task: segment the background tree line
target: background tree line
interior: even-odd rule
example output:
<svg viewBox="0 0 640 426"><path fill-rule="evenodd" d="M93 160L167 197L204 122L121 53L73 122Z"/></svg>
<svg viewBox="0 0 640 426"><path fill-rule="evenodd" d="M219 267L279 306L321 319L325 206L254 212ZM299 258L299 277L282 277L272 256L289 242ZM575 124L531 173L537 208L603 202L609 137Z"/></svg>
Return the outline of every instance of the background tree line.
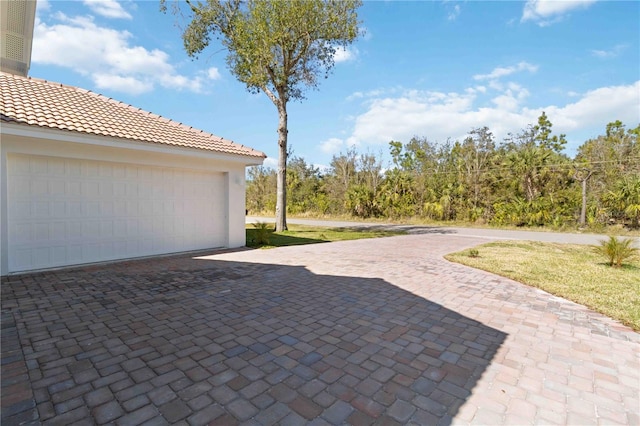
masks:
<svg viewBox="0 0 640 426"><path fill-rule="evenodd" d="M406 143L395 141L389 143L390 164L383 166L381 154L359 153L353 148L334 156L328 170L322 171L295 155L290 155L287 166L288 212L295 215L350 216L361 218L371 217L393 219L419 218L440 221L457 221L480 222L500 225L565 227L581 224L594 227L618 222L634 228L640 227L640 125L630 130L620 121L608 123L605 134L582 143L573 159L563 153L566 143L565 135L552 135L552 124L544 112L536 123L498 143L488 127L475 128L463 141L436 143L424 137L415 137ZM248 170L247 207L251 213L274 214L276 202L276 171L266 167L255 167Z"/></svg>

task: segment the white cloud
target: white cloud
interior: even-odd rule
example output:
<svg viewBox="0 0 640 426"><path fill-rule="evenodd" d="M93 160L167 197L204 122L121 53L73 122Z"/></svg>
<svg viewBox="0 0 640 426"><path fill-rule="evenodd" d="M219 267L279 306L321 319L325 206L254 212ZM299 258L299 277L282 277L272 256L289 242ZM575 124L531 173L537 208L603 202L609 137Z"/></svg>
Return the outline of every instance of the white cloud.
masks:
<svg viewBox="0 0 640 426"><path fill-rule="evenodd" d="M536 23L540 26L547 26L562 20L566 14L572 10L586 8L598 0L528 0L524 7L521 22L532 21Z"/></svg>
<svg viewBox="0 0 640 426"><path fill-rule="evenodd" d="M90 8L93 12L105 17L109 18L126 19L132 19L132 17L121 5L118 1L114 0L84 0L84 4Z"/></svg>
<svg viewBox="0 0 640 426"><path fill-rule="evenodd" d="M347 140L348 145L371 144L385 144L392 140L406 140L416 134L434 136L434 129L438 128L437 133L445 138L452 136L458 136L457 131L458 123L451 122L449 118L468 112L476 96L468 93L463 94L431 92L408 91L398 97L389 97L372 100L367 111L356 118L353 132Z"/></svg>
<svg viewBox="0 0 640 426"><path fill-rule="evenodd" d="M217 67L211 67L206 71L207 77L211 80L217 80L221 78L221 75Z"/></svg>
<svg viewBox="0 0 640 426"><path fill-rule="evenodd" d="M628 46L625 44L619 44L608 50L591 50L592 55L596 57L604 59L618 57Z"/></svg>
<svg viewBox="0 0 640 426"><path fill-rule="evenodd" d="M640 109L640 80L632 84L627 85L604 87L589 91L583 94L578 101L562 106L549 106L544 109L548 116L553 118L554 126L569 131L597 123L602 133L607 123L618 120L632 127L637 125L639 120L638 113Z"/></svg>
<svg viewBox="0 0 640 426"><path fill-rule="evenodd" d="M538 66L530 64L524 61L523 61L513 66L505 67L498 67L493 70L488 74L480 74L472 76L476 80L493 80L516 73L516 72L527 71L533 73L537 72Z"/></svg>
<svg viewBox="0 0 640 426"><path fill-rule="evenodd" d="M447 18L449 21L453 21L457 19L461 12L461 9L459 4L456 4L453 8L449 13Z"/></svg>
<svg viewBox="0 0 640 426"><path fill-rule="evenodd" d="M372 40L373 36L372 32L365 26L364 25L360 25L358 29L358 36L362 38L362 40L367 41Z"/></svg>
<svg viewBox="0 0 640 426"><path fill-rule="evenodd" d="M334 57L334 61L337 63L349 61L355 59L359 51L355 48L346 48L342 46L338 46L335 50Z"/></svg>
<svg viewBox="0 0 640 426"><path fill-rule="evenodd" d="M396 93L403 89L399 87L394 87L392 88L386 88L376 89L364 92L360 91L355 92L350 95L345 99L348 101L352 101L358 99L367 99L379 97L384 95L388 95Z"/></svg>
<svg viewBox="0 0 640 426"><path fill-rule="evenodd" d="M36 14L38 14L42 12L50 10L51 6L49 0L38 0L36 4Z"/></svg>
<svg viewBox="0 0 640 426"><path fill-rule="evenodd" d="M396 97L384 97L370 101L366 110L356 118L351 135L346 138L346 145L358 145L363 146L384 145L393 139L406 142L415 135L427 137L431 140L463 139L472 128L488 126L499 140L511 132L515 133L535 122L542 111L546 112L558 133L567 133L570 144L569 149L574 149L585 140L579 135L591 130L593 135L603 131L607 123L618 119L631 125L637 125L640 106L640 81L632 84L599 88L579 95L575 102L564 105L542 105L538 107L523 106L523 101L530 95L527 89L515 83L507 83L503 90L487 102L479 100L474 92L451 93L408 91ZM571 134L579 134L571 140Z"/></svg>
<svg viewBox="0 0 640 426"><path fill-rule="evenodd" d="M198 93L204 91L206 80L214 80L219 75L214 67L205 73L192 77L180 75L171 63L168 53L158 49L149 50L144 47L131 44L131 33L97 25L91 17L70 17L58 12L54 18L59 22L49 25L37 17L34 34L32 59L34 63L47 64L68 68L90 78L98 88L138 94L153 90L158 85L169 89L186 90Z"/></svg>
<svg viewBox="0 0 640 426"><path fill-rule="evenodd" d="M278 165L278 158L268 157L264 159L263 166L267 168L276 169L277 171Z"/></svg>
<svg viewBox="0 0 640 426"><path fill-rule="evenodd" d="M571 97L571 103L555 105L531 105L529 88L510 80L518 73L536 73L539 66L523 61L514 65L495 68L487 74L478 74L472 77L477 82L482 82L455 92L422 91L396 87L354 92L347 97L348 101L357 100L365 109L351 119L353 126L348 135L323 141L319 147L327 154L338 152L345 147L356 146L361 150L387 144L392 140L407 142L414 136L423 136L435 141L462 140L472 128L488 126L498 140L517 132L536 122L541 113L545 111L552 121L556 132L567 134L569 155L587 139L601 133L610 121L620 120L631 125L637 124L640 107L640 81L633 84L600 88L584 93L562 91L563 95Z"/></svg>
<svg viewBox="0 0 640 426"><path fill-rule="evenodd" d="M97 87L101 89L108 89L120 92L130 93L135 95L151 91L153 88L153 84L149 82L140 81L132 77L127 77L114 75L95 73L92 78Z"/></svg>
<svg viewBox="0 0 640 426"><path fill-rule="evenodd" d="M324 153L329 154L335 154L340 152L345 146L344 140L337 138L331 138L320 143L320 148Z"/></svg>
<svg viewBox="0 0 640 426"><path fill-rule="evenodd" d="M504 93L492 99L492 101L497 107L498 110L514 112L529 95L529 91L523 88L519 85L515 83L509 83L507 88Z"/></svg>

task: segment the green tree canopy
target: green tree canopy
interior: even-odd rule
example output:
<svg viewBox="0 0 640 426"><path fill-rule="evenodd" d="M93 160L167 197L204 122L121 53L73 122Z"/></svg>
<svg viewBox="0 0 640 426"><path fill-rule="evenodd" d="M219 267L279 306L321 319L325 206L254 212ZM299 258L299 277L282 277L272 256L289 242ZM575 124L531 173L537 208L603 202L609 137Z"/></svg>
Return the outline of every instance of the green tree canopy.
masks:
<svg viewBox="0 0 640 426"><path fill-rule="evenodd" d="M286 230L286 176L288 124L287 101L303 99L306 88L317 88L319 75L327 76L334 64L334 56L338 47L345 47L358 37L357 9L361 4L360 0L209 0L205 3L186 0L192 12L191 20L182 35L186 52L194 58L209 45L214 37L219 39L228 52L226 60L231 73L252 92L264 92L277 108L279 117L278 134L279 156L277 178L276 231ZM166 0L161 0L161 7L165 7Z"/></svg>

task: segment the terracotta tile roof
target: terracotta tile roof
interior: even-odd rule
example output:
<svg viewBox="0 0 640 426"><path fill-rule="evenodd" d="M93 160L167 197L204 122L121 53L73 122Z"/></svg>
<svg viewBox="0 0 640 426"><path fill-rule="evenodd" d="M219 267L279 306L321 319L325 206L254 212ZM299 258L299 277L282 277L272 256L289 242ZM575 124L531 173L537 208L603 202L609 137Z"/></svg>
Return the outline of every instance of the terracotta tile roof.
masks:
<svg viewBox="0 0 640 426"><path fill-rule="evenodd" d="M261 152L132 106L84 89L38 79L28 78L0 72L0 121L117 138L213 151L222 153L262 158L266 155Z"/></svg>

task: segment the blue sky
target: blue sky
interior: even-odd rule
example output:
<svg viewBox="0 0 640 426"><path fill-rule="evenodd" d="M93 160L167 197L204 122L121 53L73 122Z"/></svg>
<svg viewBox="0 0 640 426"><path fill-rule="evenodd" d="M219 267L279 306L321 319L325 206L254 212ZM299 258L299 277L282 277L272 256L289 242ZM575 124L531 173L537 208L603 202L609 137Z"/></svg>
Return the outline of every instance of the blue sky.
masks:
<svg viewBox="0 0 640 426"><path fill-rule="evenodd" d="M604 133L606 123L620 119L630 128L640 124L640 1L567 1L531 0L526 2L508 1L365 1L359 12L364 35L345 51L338 51L333 72L317 89L308 91L306 101L289 103L289 142L295 154L318 166L329 166L332 156L353 146L360 152L387 153L389 140L407 142L413 136L426 137L433 141L462 140L472 128L488 125L498 140L535 122L543 109L554 125L554 132L567 134L569 156L587 139ZM161 14L158 1L102 0L70 1L38 0L30 76L84 88L266 152L265 165L274 166L277 156L277 110L264 94L250 94L225 68L225 52L214 45L193 62L183 51L179 25L186 23L172 14Z"/></svg>

